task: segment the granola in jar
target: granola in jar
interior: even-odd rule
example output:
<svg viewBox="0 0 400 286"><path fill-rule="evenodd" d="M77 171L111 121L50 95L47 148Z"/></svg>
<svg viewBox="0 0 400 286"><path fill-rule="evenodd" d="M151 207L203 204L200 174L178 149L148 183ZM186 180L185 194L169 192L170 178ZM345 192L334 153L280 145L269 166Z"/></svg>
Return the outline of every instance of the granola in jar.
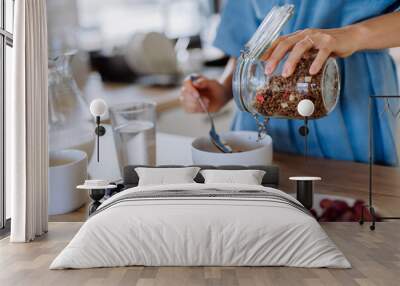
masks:
<svg viewBox="0 0 400 286"><path fill-rule="evenodd" d="M252 104L257 113L269 117L304 118L298 113L297 108L300 101L307 98L313 102L315 109L310 118L319 118L327 115L334 107L337 101L339 85L339 75L336 69L332 69L331 65L337 63L328 61L318 74L314 75L309 75L309 69L317 53L313 51L305 54L298 64L294 72L291 76L286 78L278 74L274 74L269 77L265 83L265 85L257 90ZM327 85L327 77L329 81Z"/></svg>

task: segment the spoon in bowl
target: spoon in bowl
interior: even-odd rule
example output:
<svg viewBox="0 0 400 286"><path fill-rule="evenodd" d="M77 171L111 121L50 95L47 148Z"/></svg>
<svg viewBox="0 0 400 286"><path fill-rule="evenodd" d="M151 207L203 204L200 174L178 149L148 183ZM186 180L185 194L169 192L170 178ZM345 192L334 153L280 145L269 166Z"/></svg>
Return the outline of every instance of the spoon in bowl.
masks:
<svg viewBox="0 0 400 286"><path fill-rule="evenodd" d="M232 148L228 145L223 143L216 131L215 127L214 120L200 96L198 96L197 99L198 100L200 105L203 110L208 116L211 123L211 128L209 132L210 139L213 144L221 151L224 153L232 153ZM195 81L200 77L197 75L190 75L190 79L193 83Z"/></svg>

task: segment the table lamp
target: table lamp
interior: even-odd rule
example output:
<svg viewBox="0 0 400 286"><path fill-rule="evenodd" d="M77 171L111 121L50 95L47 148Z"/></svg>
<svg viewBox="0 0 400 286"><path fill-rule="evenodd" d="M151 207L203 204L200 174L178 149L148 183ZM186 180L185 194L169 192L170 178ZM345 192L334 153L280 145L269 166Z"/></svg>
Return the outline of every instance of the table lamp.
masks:
<svg viewBox="0 0 400 286"><path fill-rule="evenodd" d="M313 182L321 180L321 177L298 176L290 177L289 180L296 181L297 184L296 199L302 203L305 208L311 210L313 206ZM300 101L297 107L298 112L304 119L304 125L299 128L299 132L301 136L304 136L305 142L304 156L307 157L307 137L309 133L308 123L308 119L314 112L315 107L312 101L308 99L305 99Z"/></svg>
<svg viewBox="0 0 400 286"><path fill-rule="evenodd" d="M304 155L306 158L307 154L307 137L309 133L308 123L308 119L314 112L315 107L312 101L308 99L304 99L299 102L299 103L297 107L297 110L300 115L304 117L304 125L299 128L299 132L301 136L304 136L305 144Z"/></svg>
<svg viewBox="0 0 400 286"><path fill-rule="evenodd" d="M99 162L99 152L100 148L99 144L100 142L99 137L105 135L106 131L105 127L101 125L100 124L100 119L105 113L107 109L107 105L105 101L101 99L94 99L90 104L90 111L92 115L96 118L96 124L95 133L97 136L97 162Z"/></svg>

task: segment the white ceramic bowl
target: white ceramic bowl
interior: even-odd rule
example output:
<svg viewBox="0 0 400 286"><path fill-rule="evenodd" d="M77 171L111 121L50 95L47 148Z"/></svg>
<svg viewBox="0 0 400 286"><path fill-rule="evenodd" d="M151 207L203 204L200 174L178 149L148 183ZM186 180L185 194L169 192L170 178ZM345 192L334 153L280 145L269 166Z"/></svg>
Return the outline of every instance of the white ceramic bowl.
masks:
<svg viewBox="0 0 400 286"><path fill-rule="evenodd" d="M271 165L273 154L271 137L267 135L261 140L257 142L258 133L253 131L233 131L220 134L221 139L234 149L239 150L242 152L223 153L214 146L208 137L197 137L192 143L192 159L194 164L199 165L246 165L244 166L253 165Z"/></svg>
<svg viewBox="0 0 400 286"><path fill-rule="evenodd" d="M82 206L87 200L89 195L84 191L76 190L76 186L82 184L87 178L87 167L88 161L86 153L80 150L66 149L67 150L55 151L51 151L49 155L49 198L48 203L49 211L49 215L62 214L70 212L75 210Z"/></svg>

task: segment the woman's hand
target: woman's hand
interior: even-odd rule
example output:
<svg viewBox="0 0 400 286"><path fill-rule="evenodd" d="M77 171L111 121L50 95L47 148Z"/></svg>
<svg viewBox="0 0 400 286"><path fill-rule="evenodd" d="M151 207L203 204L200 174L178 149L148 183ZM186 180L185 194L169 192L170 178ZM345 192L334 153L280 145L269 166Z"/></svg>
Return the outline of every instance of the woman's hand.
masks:
<svg viewBox="0 0 400 286"><path fill-rule="evenodd" d="M331 56L345 57L349 56L358 50L356 38L358 37L356 30L351 26L337 29L308 29L300 31L284 36L279 37L265 53L261 58L267 62L265 69L266 74L271 74L276 68L279 63L289 51L289 55L283 67L282 76L289 77L294 71L303 54L312 49L318 50L318 54L310 67L309 72L312 75L317 74L321 69L328 57Z"/></svg>
<svg viewBox="0 0 400 286"><path fill-rule="evenodd" d="M192 113L197 113L204 112L199 102L198 97L201 97L205 105L209 112L217 112L229 101L229 97L225 89L224 85L217 81L218 80L209 79L203 76L200 76L195 79L197 80L186 79L181 90L180 99L183 106L186 111Z"/></svg>

